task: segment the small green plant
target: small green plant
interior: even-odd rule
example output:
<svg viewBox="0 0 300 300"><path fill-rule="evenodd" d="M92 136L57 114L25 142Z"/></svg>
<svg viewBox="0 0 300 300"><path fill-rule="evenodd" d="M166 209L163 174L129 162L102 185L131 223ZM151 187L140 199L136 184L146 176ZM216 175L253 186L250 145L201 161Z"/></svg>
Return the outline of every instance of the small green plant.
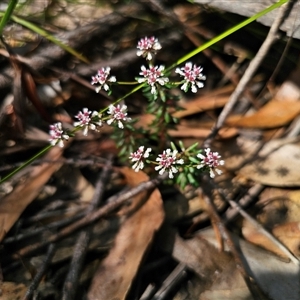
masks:
<svg viewBox="0 0 300 300"><path fill-rule="evenodd" d="M88 135L88 130L100 130L103 125L113 126L115 134L113 136L117 140L122 157L131 161L133 169L137 172L145 168L149 171L154 169L161 175L168 173L169 179L173 179L176 173L181 174L176 179L177 183L183 188L188 184L197 184L197 172L209 171L211 177L223 173L217 168L225 163L217 152L213 152L209 149L205 149L205 155L202 154L202 150L197 149L197 143L186 150L181 142L177 148L166 132L179 121L170 114L179 109L177 102L171 95L170 90L179 86L186 92L190 89L194 93L204 86L203 82L206 78L202 73L202 68L189 62L182 68L178 68L174 71L182 77L182 81L170 81L164 66L154 66L155 54L162 48L156 37L144 37L137 43L137 55L145 58L148 63L147 68L143 65L135 84L142 84L144 94L148 100L147 111L153 115L153 121L147 130L137 129L133 126L134 121L127 115L127 105L118 103L123 99L118 100L99 112L85 108L75 116L74 129L70 131L63 130L61 122L50 125L50 142L52 146L64 147L64 141L68 139L78 131L82 130L84 135ZM116 77L110 75L110 67L100 69L92 79L91 84L96 86L95 91L104 90L111 94L113 85L118 84ZM141 142L140 136L148 136L149 140L143 139L142 144L137 144L137 141ZM156 146L150 146L149 141L157 141ZM129 131L129 140L123 132Z"/></svg>

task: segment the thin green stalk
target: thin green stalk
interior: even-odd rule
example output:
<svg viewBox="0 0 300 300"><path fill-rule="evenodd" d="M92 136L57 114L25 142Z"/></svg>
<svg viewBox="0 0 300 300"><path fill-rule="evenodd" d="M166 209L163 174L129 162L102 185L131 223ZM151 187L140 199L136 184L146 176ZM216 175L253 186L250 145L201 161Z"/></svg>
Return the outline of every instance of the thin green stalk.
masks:
<svg viewBox="0 0 300 300"><path fill-rule="evenodd" d="M18 2L18 0L11 0L8 7L5 12L2 18L1 17L0 26L0 37L2 34L2 32L4 28L9 20Z"/></svg>
<svg viewBox="0 0 300 300"><path fill-rule="evenodd" d="M53 147L52 145L48 145L35 155L23 164L7 175L1 179L0 180L0 184L4 182L9 179L24 168L33 162L38 158L45 153L51 148ZM128 97L140 89L146 84L144 83L143 83L133 89L128 93L124 96L118 99L113 103L114 105L118 103L122 100ZM106 108L100 111L100 113L102 113L109 109L108 108L107 106ZM77 131L76 128L75 129L71 131L71 133L75 133Z"/></svg>
<svg viewBox="0 0 300 300"><path fill-rule="evenodd" d="M166 69L166 71L168 71L179 65L184 62L196 55L225 38L235 32L268 13L277 8L288 2L288 0L281 0L276 3L261 11L255 15L238 24L226 31L211 40L204 44L200 46L191 52L184 56L176 62Z"/></svg>
<svg viewBox="0 0 300 300"><path fill-rule="evenodd" d="M14 15L12 15L11 18L13 21L19 24L44 37L53 43L57 45L63 49L64 50L68 52L82 61L86 63L89 63L88 59L74 49L62 42L54 36L50 34L45 30L26 20L21 18Z"/></svg>
<svg viewBox="0 0 300 300"><path fill-rule="evenodd" d="M141 89L144 85L145 87L145 83L143 83L139 85L131 90L130 92L123 96L119 98L115 101L114 100L113 105L116 105L117 104L126 98L133 94L137 91ZM108 110L109 107L107 107L103 109L98 113L103 113L107 110Z"/></svg>
<svg viewBox="0 0 300 300"><path fill-rule="evenodd" d="M24 168L30 164L38 158L45 153L51 148L53 147L52 145L48 145L37 154L35 155L24 163L24 164L20 166L10 173L1 179L0 180L0 184L4 182L9 179Z"/></svg>

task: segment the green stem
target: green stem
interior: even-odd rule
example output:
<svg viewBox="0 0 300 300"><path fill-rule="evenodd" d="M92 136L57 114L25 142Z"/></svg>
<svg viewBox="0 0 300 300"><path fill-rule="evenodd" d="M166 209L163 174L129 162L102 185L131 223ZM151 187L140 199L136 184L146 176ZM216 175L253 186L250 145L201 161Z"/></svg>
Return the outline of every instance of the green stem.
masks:
<svg viewBox="0 0 300 300"><path fill-rule="evenodd" d="M53 147L52 145L48 145L37 154L32 157L23 164L7 175L4 178L0 179L0 184L4 182L9 179L24 168L30 164L38 158L45 153L51 148Z"/></svg>
<svg viewBox="0 0 300 300"><path fill-rule="evenodd" d="M219 35L206 43L200 46L191 52L184 56L176 62L166 69L166 71L170 71L170 70L191 58L204 50L220 41L238 30L242 28L261 17L266 14L279 7L288 2L288 0L281 0L276 3L270 6L262 11L240 23Z"/></svg>
<svg viewBox="0 0 300 300"><path fill-rule="evenodd" d="M117 84L120 85L135 85L139 83L137 82L119 82L118 80Z"/></svg>
<svg viewBox="0 0 300 300"><path fill-rule="evenodd" d="M145 87L145 83L143 83L139 85L130 91L130 92L123 96L119 98L114 102L113 101L113 105L116 105L117 104L126 98L133 94L137 91L141 89L144 85ZM100 115L101 114L103 113L109 109L109 107L107 107L99 111Z"/></svg>
<svg viewBox="0 0 300 300"><path fill-rule="evenodd" d="M18 0L11 0L8 7L5 12L0 22L0 35L2 35L2 32L4 28L9 20L18 2Z"/></svg>

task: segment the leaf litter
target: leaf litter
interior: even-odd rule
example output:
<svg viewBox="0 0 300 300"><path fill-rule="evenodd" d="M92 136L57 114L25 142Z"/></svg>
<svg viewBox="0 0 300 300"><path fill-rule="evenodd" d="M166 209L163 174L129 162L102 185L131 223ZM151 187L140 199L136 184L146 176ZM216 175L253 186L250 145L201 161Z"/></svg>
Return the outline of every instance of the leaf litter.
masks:
<svg viewBox="0 0 300 300"><path fill-rule="evenodd" d="M203 180L199 179L200 187L196 190L190 187L183 191L162 184L144 185L151 182L146 174L123 167L113 166L106 178L100 205L95 211L88 211L96 192L98 173L104 170L109 154L117 154L117 148L110 138L110 132L95 133L92 140L77 135L68 149L53 148L43 157L7 183L13 190L2 187L0 205L1 268L0 277L0 299L191 299L279 299L300 299L299 274L299 171L300 149L298 136L299 128L299 68L295 64L284 72L292 75L280 79L276 88L263 89L264 80L251 82L210 146L220 152L225 161L224 174L215 180L210 199L220 216L220 221L211 217ZM206 78L219 78L221 82L232 81L222 88L217 82L209 82L209 87L198 95L187 95L181 101L182 110L173 114L183 122L168 133L174 138L181 139L186 146L204 142L235 89L236 79L241 77L248 64L247 60L238 63L235 74L223 73L231 59L216 49L213 58L208 50L201 59L221 70ZM99 42L94 40L81 52L92 61L103 63L103 58L112 61L120 73L124 72L124 61L118 60L134 43L133 28L138 35L161 30L172 31L179 24L169 27L171 18L166 20L167 6L163 13L134 4L128 5L127 9L161 19L160 25L140 22L137 18L127 18L125 13L113 15L116 7L105 6L105 10L91 10L92 1L82 6L82 16L77 16L82 24L90 24L85 14L95 13L95 20L109 18L106 22L111 34L104 37L101 48L93 46ZM89 105L97 109L108 103L108 97L96 98L92 90L90 95L79 81L72 81L70 73L75 71L80 76L91 76L99 66L88 67L71 58L60 70L64 77L54 71L48 79L44 68L49 64L40 59L38 51L30 55L37 58L33 65L44 77L43 85L55 79L61 82L62 92L49 99L38 99L38 106L45 107L49 114L68 123L75 109ZM1 175L46 142L42 117L26 105L26 122L7 106L1 115ZM196 46L202 38L210 39L213 33L210 12L202 10L198 5L196 11L191 4L182 3L173 8L185 24L186 35L182 32L170 42L172 55L174 46L182 54ZM147 127L152 119L140 109L144 100L138 95L129 108L139 117L138 126ZM77 29L72 10L68 5L67 19L58 14L56 21L70 31ZM22 144L17 137L9 135L11 125L20 120L24 126L27 144ZM242 205L242 199L248 199L245 207L240 208L248 213L229 214L238 209L231 204L232 199ZM84 251L80 248L79 237L83 234L90 236ZM114 207L112 198L123 194L130 196ZM102 217L87 221L98 209L103 209ZM39 79L31 75L31 81L37 81L30 87L35 95ZM135 55L129 56L125 66L136 63ZM63 54L54 52L50 56L55 62ZM247 42L241 47L256 53ZM260 192L252 196L250 190L256 186ZM0 77L0 88L7 86L7 82ZM73 263L78 250L80 263ZM225 224L230 236L226 237L223 231ZM11 74L7 65L3 65L6 74ZM141 186L141 193L130 195ZM77 44L80 45L81 36L77 34ZM67 274L76 274L70 281ZM253 290L258 292L259 298L253 295ZM22 92L16 95L21 102ZM251 284L244 279L245 272ZM209 24L198 22L207 19ZM272 55L276 55L276 49L272 49ZM241 255L236 256L235 247ZM61 98L62 93L70 96ZM243 267L237 262L239 257ZM285 250L278 247L279 242Z"/></svg>

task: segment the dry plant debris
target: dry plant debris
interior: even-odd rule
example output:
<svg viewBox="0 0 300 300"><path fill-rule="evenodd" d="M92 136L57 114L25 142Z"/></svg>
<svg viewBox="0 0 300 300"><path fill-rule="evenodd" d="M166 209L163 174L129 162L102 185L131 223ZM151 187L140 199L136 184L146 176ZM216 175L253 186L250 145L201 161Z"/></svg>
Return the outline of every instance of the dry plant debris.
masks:
<svg viewBox="0 0 300 300"><path fill-rule="evenodd" d="M53 300L167 299L186 300L253 299L300 300L299 265L300 225L299 179L300 156L300 89L299 40L289 39L274 26L281 21L279 13L268 36L268 29L256 23L197 55L196 62L203 65L207 79L206 86L198 93L184 93L179 88L174 91L183 109L172 114L182 122L167 133L188 147L194 143L207 144L220 153L225 161L222 175L213 180L201 176L198 189L188 187L181 192L177 186L164 184L164 177L151 178L143 172L136 173L118 160L118 149L111 137L112 129L72 136L63 148L55 147L0 186L0 300L30 299ZM15 55L0 48L0 86L2 98L0 102L0 176L4 176L31 157L48 142L47 128L52 119L72 125L72 116L84 107L97 111L107 106L118 96L126 94L130 89L125 85L110 96L103 92L95 93L89 78L108 64L122 78L129 77L139 69L141 60L133 49L136 41L145 36L159 36L166 51L156 57L161 64L170 65L186 53L222 32L239 18L183 1L110 1L68 1L59 0L30 3L23 11L23 17L34 16L47 29L81 53L90 63L86 64L43 39L32 36L20 26L7 26L5 40ZM135 126L147 129L153 120L145 111L145 101L141 93L137 93L126 102L129 115L139 118ZM259 50L266 39L269 49ZM265 51L257 63L257 51ZM258 63L251 72L248 65ZM247 79L242 75L252 73ZM275 68L280 60L279 71Z"/></svg>

